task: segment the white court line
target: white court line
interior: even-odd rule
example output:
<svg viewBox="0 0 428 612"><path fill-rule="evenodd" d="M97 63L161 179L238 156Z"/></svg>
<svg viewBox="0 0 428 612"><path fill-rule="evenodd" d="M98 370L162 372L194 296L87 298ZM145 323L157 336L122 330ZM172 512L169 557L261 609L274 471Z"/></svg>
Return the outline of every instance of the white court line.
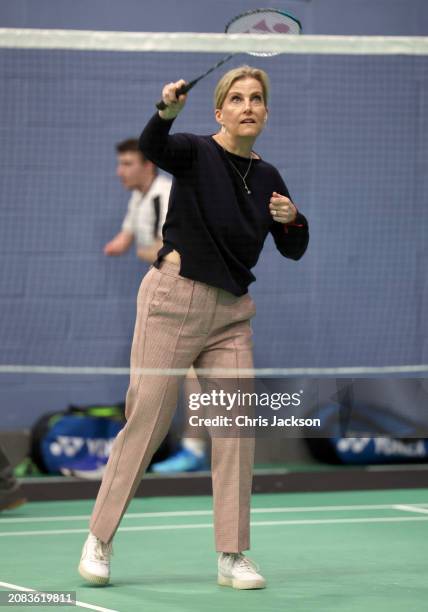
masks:
<svg viewBox="0 0 428 612"><path fill-rule="evenodd" d="M278 513L309 512L350 511L372 510L395 509L400 509L400 505L396 504L369 504L365 505L348 505L326 506L303 507L251 508L251 514ZM90 515L64 515L62 516L26 517L17 517L9 518L2 516L0 518L0 527L2 524L21 523L60 522L90 520ZM135 519L173 517L186 516L212 516L213 510L184 510L182 511L148 512L136 513L129 513L124 515L123 519ZM404 507L428 507L428 503L410 503L402 505Z"/></svg>
<svg viewBox="0 0 428 612"><path fill-rule="evenodd" d="M404 504L400 504L400 505L395 506L396 509L408 512L420 513L424 514L428 514L428 508L418 507L420 505L414 504L408 505Z"/></svg>
<svg viewBox="0 0 428 612"><path fill-rule="evenodd" d="M14 590L26 592L39 593L44 593L46 592L30 588L12 584L0 581L0 587L5 587L3 588ZM88 604L77 600L72 600L75 605L80 607L98 611L101 612L119 612L119 611L98 606L92 604Z"/></svg>
<svg viewBox="0 0 428 612"><path fill-rule="evenodd" d="M428 521L428 516L418 517L406 517L353 518L345 519L315 519L311 520L307 519L297 520L271 521L259 521L251 522L251 526L306 525L341 524L364 523L410 522L413 521ZM119 532L150 531L163 531L189 529L210 528L214 527L212 523L202 523L198 524L157 525L144 526L126 527L119 527ZM8 532L0 533L0 537L8 537L12 536L17 537L23 536L54 535L63 535L80 533L84 534L88 534L88 529L64 529L60 530L49 530Z"/></svg>

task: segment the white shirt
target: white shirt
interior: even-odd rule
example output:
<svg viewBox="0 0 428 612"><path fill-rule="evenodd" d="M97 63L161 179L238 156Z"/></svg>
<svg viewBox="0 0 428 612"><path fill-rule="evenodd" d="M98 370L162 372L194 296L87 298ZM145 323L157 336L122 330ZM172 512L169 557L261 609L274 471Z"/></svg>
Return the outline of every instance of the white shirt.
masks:
<svg viewBox="0 0 428 612"><path fill-rule="evenodd" d="M128 210L122 224L122 230L133 234L137 248L151 246L156 239L162 238L162 228L167 212L170 192L172 181L168 177L158 174L151 186L148 192L144 194L140 191L134 190L128 203Z"/></svg>

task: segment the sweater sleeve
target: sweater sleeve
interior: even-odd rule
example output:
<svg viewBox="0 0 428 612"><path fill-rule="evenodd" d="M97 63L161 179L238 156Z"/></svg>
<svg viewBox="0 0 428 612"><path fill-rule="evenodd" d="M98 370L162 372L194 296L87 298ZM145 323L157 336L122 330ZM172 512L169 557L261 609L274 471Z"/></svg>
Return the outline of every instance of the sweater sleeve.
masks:
<svg viewBox="0 0 428 612"><path fill-rule="evenodd" d="M281 254L285 257L297 260L303 256L307 248L309 240L309 231L307 219L303 214L297 211L297 216L293 222L284 224L273 220L270 231L273 237L276 247ZM276 191L290 199L294 203L284 182L278 172L279 187Z"/></svg>
<svg viewBox="0 0 428 612"><path fill-rule="evenodd" d="M158 113L155 113L144 128L139 140L139 147L145 157L164 170L174 175L182 173L191 168L193 161L193 152L192 139L190 134L179 133L172 135L168 134L171 128L174 120L165 120L159 117Z"/></svg>

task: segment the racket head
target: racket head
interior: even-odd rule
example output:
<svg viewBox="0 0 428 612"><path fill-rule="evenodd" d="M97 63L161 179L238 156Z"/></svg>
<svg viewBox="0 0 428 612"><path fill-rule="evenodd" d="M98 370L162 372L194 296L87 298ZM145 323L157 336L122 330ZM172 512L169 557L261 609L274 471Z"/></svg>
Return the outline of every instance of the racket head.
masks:
<svg viewBox="0 0 428 612"><path fill-rule="evenodd" d="M302 31L302 26L300 21L295 17L289 13L278 9L268 8L263 9L261 8L245 12L235 17L226 25L225 32L230 33L272 34L276 34L281 36L288 35L299 35ZM278 54L273 52L247 52L251 55L258 56L272 56Z"/></svg>

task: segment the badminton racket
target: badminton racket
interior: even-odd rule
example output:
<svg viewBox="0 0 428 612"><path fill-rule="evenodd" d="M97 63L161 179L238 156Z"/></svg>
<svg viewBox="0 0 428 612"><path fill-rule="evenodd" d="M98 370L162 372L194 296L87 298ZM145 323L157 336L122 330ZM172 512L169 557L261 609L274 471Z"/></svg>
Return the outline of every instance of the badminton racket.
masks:
<svg viewBox="0 0 428 612"><path fill-rule="evenodd" d="M256 9L241 14L233 18L225 27L225 33L277 34L278 35L300 34L302 30L302 26L299 20L290 14L276 9ZM219 61L205 72L176 90L176 97L187 93L200 81L215 70L231 59L236 54L230 54ZM249 54L259 56L270 56L275 55L278 53L266 52L248 52ZM162 99L156 104L157 110L164 110L167 106Z"/></svg>

